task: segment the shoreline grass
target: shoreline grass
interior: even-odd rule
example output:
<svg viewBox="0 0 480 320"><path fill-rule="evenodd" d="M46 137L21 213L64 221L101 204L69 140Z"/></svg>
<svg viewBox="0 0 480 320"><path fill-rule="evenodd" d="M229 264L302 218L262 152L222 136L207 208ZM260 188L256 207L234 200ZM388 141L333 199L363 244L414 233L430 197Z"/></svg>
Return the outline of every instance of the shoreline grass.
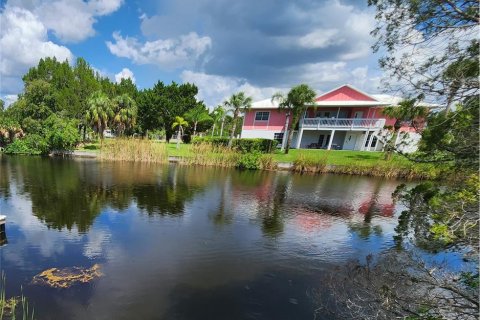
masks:
<svg viewBox="0 0 480 320"><path fill-rule="evenodd" d="M290 163L292 172L318 174L327 173L370 176L390 178L398 178L410 180L421 180L436 179L442 176L442 167L431 164L414 163L399 155L395 155L391 160L384 160L383 152L369 152L361 151L292 149L288 155L277 150L270 154L243 153L224 147L207 144L180 144L178 149L176 143L167 143L160 141L137 139L109 139L104 141L102 146L98 143L85 146L81 150L98 151L99 159L110 161L129 161L138 162L169 163L169 157L177 157L180 165L192 165L226 167L234 167L246 169L275 170L279 168L279 163Z"/></svg>

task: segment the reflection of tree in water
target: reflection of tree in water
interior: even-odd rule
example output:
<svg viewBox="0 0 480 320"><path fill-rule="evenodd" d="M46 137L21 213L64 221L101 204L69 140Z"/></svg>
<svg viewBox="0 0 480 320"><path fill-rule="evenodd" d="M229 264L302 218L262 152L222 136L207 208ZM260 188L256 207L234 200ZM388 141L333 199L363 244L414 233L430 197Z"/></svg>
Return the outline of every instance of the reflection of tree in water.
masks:
<svg viewBox="0 0 480 320"><path fill-rule="evenodd" d="M27 193L32 203L32 210L33 214L52 228L59 229L66 228L71 230L75 225L81 233L87 231L101 211L108 206L118 210L124 210L128 208L134 199L139 208L144 210L149 214L179 214L183 212L185 201L191 199L200 186L192 185L191 181L198 183L208 180L194 178L188 183L186 179L192 177L192 172L186 173L186 169L179 172L178 167L139 166L120 164L104 164L91 161L68 161L57 159L48 159L32 157L24 157L7 159L7 166L2 162L2 171L6 168L11 173L9 179L15 179L20 192ZM3 188L9 189L10 180L3 180L6 174L2 174L1 182L7 185ZM10 169L15 166L15 170Z"/></svg>
<svg viewBox="0 0 480 320"><path fill-rule="evenodd" d="M360 222L349 222L348 225L350 231L356 234L363 239L369 239L372 234L377 236L381 235L383 231L380 225L372 225L371 221L374 216L378 214L382 214L382 206L379 202L379 198L382 188L382 181L377 181L374 188L370 199L359 208L360 213L364 214L364 219Z"/></svg>
<svg viewBox="0 0 480 320"><path fill-rule="evenodd" d="M221 226L230 224L233 220L233 215L231 211L227 206L229 205L229 196L231 196L231 175L229 175L223 180L223 184L220 190L220 197L217 209L211 216L212 221L216 225Z"/></svg>
<svg viewBox="0 0 480 320"><path fill-rule="evenodd" d="M275 175L271 185L270 191L265 199L261 201L258 211L258 214L262 220L262 230L264 234L271 237L275 237L283 233L284 227L284 219L283 210L287 195L287 191L288 187L286 181L281 181L283 176Z"/></svg>
<svg viewBox="0 0 480 320"><path fill-rule="evenodd" d="M150 215L154 214L167 215L174 215L183 214L184 210L185 202L193 198L197 188L189 184L189 178L192 176L177 166L171 166L168 170L162 171L160 182L155 184L145 185L135 185L133 189L133 196L135 199L139 208L146 211Z"/></svg>
<svg viewBox="0 0 480 320"><path fill-rule="evenodd" d="M75 224L80 232L86 231L100 212L101 208L105 206L106 200L105 190L102 186L88 183L84 178L79 167L75 162L68 161L60 161L35 158L24 160L18 167L23 178L23 191L29 195L32 203L32 210L33 214L43 221L50 227L58 229L65 227L70 230Z"/></svg>
<svg viewBox="0 0 480 320"><path fill-rule="evenodd" d="M7 199L11 196L10 191L10 175L9 173L11 169L11 167L5 156L0 155L0 198L4 198Z"/></svg>

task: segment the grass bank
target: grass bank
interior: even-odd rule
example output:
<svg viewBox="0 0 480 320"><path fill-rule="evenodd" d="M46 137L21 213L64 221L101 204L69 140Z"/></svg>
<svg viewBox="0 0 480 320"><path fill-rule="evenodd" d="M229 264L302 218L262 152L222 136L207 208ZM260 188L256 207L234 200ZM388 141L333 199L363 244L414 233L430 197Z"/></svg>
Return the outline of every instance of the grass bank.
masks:
<svg viewBox="0 0 480 320"><path fill-rule="evenodd" d="M372 152L325 150L290 150L290 154L284 154L278 150L271 154L249 153L243 153L224 147L207 144L180 144L178 150L176 143L167 143L158 141L135 139L110 139L104 141L103 145L97 144L85 145L81 150L97 151L101 160L145 162L167 163L170 157L179 157L179 164L225 167L234 167L246 169L254 169L273 170L277 168L279 163L287 163L291 164L290 170L303 173L331 173L355 175L364 175L390 178L417 179L435 179L441 176L443 169L437 165L414 163L399 155L394 155L390 161L383 160L383 152Z"/></svg>

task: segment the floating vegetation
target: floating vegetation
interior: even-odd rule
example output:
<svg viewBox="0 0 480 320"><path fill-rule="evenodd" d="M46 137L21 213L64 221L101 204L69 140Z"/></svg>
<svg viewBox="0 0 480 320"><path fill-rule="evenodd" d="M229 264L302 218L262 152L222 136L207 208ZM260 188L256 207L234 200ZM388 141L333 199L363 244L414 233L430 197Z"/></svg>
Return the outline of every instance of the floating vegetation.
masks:
<svg viewBox="0 0 480 320"><path fill-rule="evenodd" d="M87 283L103 275L100 271L100 265L96 264L89 268L75 267L59 269L57 268L51 268L44 271L33 277L32 283L35 284L46 285L55 288L67 288L75 284L80 283Z"/></svg>

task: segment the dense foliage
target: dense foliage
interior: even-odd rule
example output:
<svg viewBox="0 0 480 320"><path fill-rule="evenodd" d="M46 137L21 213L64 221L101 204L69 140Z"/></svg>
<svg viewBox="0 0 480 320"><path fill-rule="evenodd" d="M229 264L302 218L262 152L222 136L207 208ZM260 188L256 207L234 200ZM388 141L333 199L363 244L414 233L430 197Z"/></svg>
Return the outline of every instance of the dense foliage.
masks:
<svg viewBox="0 0 480 320"><path fill-rule="evenodd" d="M25 88L15 103L5 108L2 100L0 111L0 147L7 147L5 151L13 153L45 154L55 150L67 151L73 149L78 142L94 138L103 139L105 130L109 129L117 136L139 134L148 136L148 131L164 131L168 141L175 131L172 127L176 116L185 116L192 125L181 129L188 133L207 130L212 121L205 105L196 99L197 87L192 84L175 84L166 85L161 82L156 83L153 88L140 91L130 79L122 79L119 83L115 83L95 71L84 59L80 58L72 65L67 61L61 62L53 58L40 59L37 66L30 69L23 78Z"/></svg>
<svg viewBox="0 0 480 320"><path fill-rule="evenodd" d="M435 110L426 116L427 127L422 130L419 152L408 156L412 161L439 164L448 168L441 181L420 183L414 186L401 186L394 195L405 207L399 218L395 239L400 250L388 253L376 261L370 256L366 265L355 265L343 275L334 275L331 289L336 311L346 318L367 319L375 318L386 319L394 318L417 319L477 319L479 307L478 299L479 209L479 84L478 1L416 0L368 0L376 9L377 26L372 34L378 38L374 49L384 52L384 57L380 59L380 65L387 72L386 81L389 87L403 92L404 96L416 99L430 98L445 106L442 110ZM472 262L466 270L456 271L426 260L424 255L417 256L407 252L412 242L424 250L444 253L454 250L463 255L465 262ZM408 101L398 110L390 110L412 120L418 114L412 99Z"/></svg>

